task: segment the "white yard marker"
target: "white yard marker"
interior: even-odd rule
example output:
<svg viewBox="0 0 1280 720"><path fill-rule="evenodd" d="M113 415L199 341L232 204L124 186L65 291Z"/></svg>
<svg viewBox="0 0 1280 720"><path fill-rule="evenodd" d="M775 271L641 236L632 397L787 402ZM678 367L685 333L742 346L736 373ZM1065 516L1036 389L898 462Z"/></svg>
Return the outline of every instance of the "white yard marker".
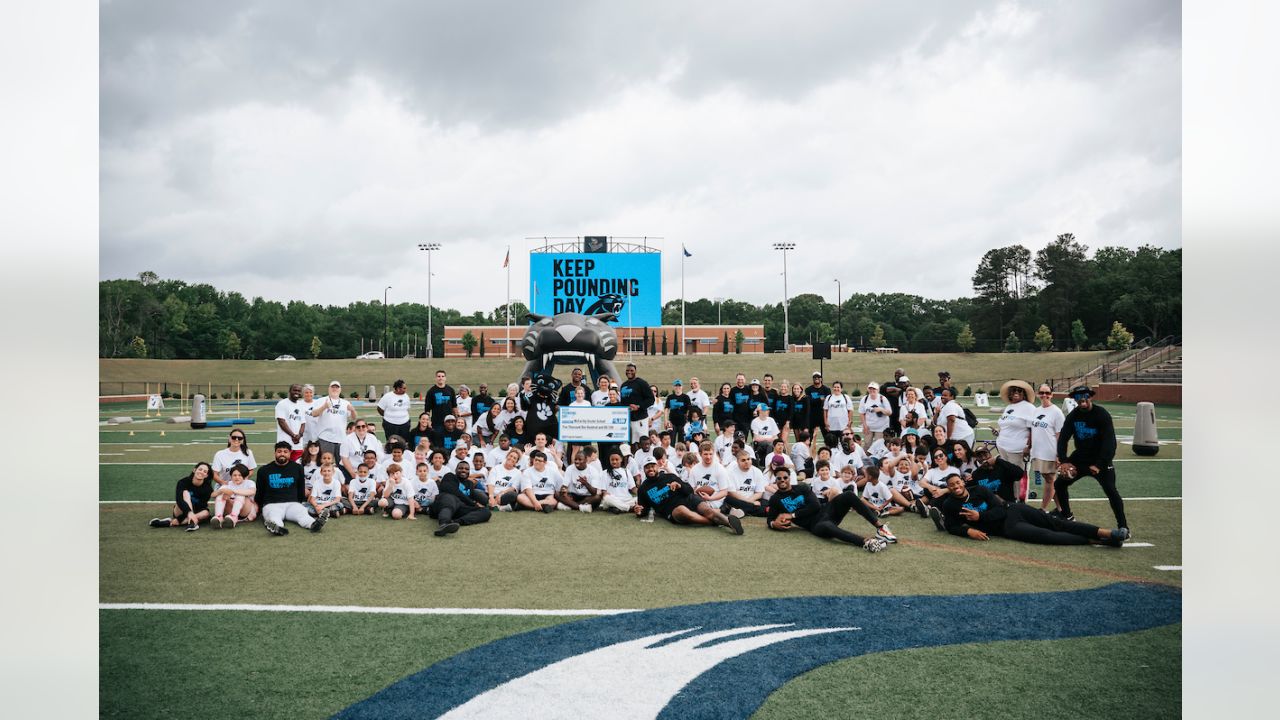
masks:
<svg viewBox="0 0 1280 720"><path fill-rule="evenodd" d="M1179 571L1179 572L1183 570L1183 566L1179 565L1159 565L1152 568L1163 571Z"/></svg>

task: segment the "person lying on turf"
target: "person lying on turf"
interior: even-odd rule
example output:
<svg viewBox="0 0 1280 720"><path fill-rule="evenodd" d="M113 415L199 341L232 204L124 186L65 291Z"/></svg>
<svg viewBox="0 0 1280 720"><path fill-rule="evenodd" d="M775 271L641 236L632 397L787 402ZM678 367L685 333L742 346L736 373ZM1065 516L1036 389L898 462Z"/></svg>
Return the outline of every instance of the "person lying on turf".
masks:
<svg viewBox="0 0 1280 720"><path fill-rule="evenodd" d="M738 535L742 535L744 531L739 518L725 515L714 509L687 483L670 473L659 474L657 460L650 459L645 462L643 471L645 478L638 491L638 501L631 511L639 518L651 509L658 515L675 524L704 525L718 525L728 528Z"/></svg>
<svg viewBox="0 0 1280 720"><path fill-rule="evenodd" d="M153 518L148 524L153 528L187 526L186 531L190 532L198 530L200 522L210 517L208 502L213 491L212 468L210 464L202 461L197 463L190 474L180 479L175 487L175 504L168 518L161 517Z"/></svg>
<svg viewBox="0 0 1280 720"><path fill-rule="evenodd" d="M869 552L876 553L886 548L889 542L895 542L896 538L879 520L875 512L868 508L853 490L842 492L829 502L821 504L809 484L792 484L789 469L780 466L773 471L777 490L771 498L766 523L769 528L778 531L787 531L798 526L818 537L838 540L863 548ZM876 534L866 538L838 526L851 509L855 510L876 528Z"/></svg>
<svg viewBox="0 0 1280 720"><path fill-rule="evenodd" d="M995 535L1030 543L1057 545L1072 545L1095 544L1121 547L1130 534L1126 528L1108 529L1053 516L1023 503L1007 503L989 489L980 485L966 486L961 476L952 476L947 479L948 495L942 502L942 515L947 531L954 535L984 541Z"/></svg>

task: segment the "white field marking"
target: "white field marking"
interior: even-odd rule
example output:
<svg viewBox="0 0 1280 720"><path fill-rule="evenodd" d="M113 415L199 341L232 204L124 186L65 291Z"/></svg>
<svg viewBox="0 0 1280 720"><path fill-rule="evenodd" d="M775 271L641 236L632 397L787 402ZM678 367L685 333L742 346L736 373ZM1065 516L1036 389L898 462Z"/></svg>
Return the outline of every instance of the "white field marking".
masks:
<svg viewBox="0 0 1280 720"><path fill-rule="evenodd" d="M174 500L101 500L97 502L101 505L124 504L173 504Z"/></svg>
<svg viewBox="0 0 1280 720"><path fill-rule="evenodd" d="M1182 462L1183 458L1125 458L1123 459L1113 459L1113 462Z"/></svg>
<svg viewBox="0 0 1280 720"><path fill-rule="evenodd" d="M250 611L273 612L349 613L408 615L474 615L497 616L601 616L622 614L641 611L637 609L533 609L511 608L432 608L317 605L218 604L140 603L99 603L98 610L159 610L182 611Z"/></svg>
<svg viewBox="0 0 1280 720"><path fill-rule="evenodd" d="M1181 445L1184 443L1180 440L1157 440L1158 445ZM1118 444L1129 445L1133 445L1133 440L1132 436L1121 436L1118 440Z"/></svg>
<svg viewBox="0 0 1280 720"><path fill-rule="evenodd" d="M100 451L99 455L100 457L107 456L121 456L124 454L122 453L101 453Z"/></svg>
<svg viewBox="0 0 1280 720"><path fill-rule="evenodd" d="M1124 548L1137 548L1154 547L1154 545L1150 543L1136 542L1126 542L1122 544ZM1109 547L1102 545L1096 545L1092 546L1100 548L1105 547Z"/></svg>
<svg viewBox="0 0 1280 720"><path fill-rule="evenodd" d="M1124 502L1132 501L1182 501L1182 497L1166 496L1164 497L1127 497L1123 498ZM1106 501L1109 499L1104 497L1102 498L1071 498L1069 502L1099 502Z"/></svg>
<svg viewBox="0 0 1280 720"><path fill-rule="evenodd" d="M123 452L149 452L149 448L125 448Z"/></svg>
<svg viewBox="0 0 1280 720"><path fill-rule="evenodd" d="M148 447L155 449L164 449L176 447L173 445L151 445Z"/></svg>
<svg viewBox="0 0 1280 720"><path fill-rule="evenodd" d="M1163 571L1183 571L1183 566L1179 565L1159 565L1152 568Z"/></svg>
<svg viewBox="0 0 1280 720"><path fill-rule="evenodd" d="M109 462L105 463L100 463L100 465L109 465L113 466L118 465L162 465L185 466L194 466L195 462Z"/></svg>

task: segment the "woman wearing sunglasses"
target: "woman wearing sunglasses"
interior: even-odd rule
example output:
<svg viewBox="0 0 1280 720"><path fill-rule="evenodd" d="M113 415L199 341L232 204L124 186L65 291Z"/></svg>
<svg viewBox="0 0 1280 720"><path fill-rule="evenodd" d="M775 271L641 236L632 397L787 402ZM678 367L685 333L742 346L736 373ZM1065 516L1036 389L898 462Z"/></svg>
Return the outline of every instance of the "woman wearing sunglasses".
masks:
<svg viewBox="0 0 1280 720"><path fill-rule="evenodd" d="M215 479L219 485L230 482L230 469L237 464L242 465L251 472L258 466L248 445L243 429L233 428L229 434L227 447L215 453L212 464Z"/></svg>
<svg viewBox="0 0 1280 720"><path fill-rule="evenodd" d="M1047 511L1054 499L1054 481L1057 465L1057 448L1058 436L1065 423L1065 416L1061 409L1053 404L1053 390L1048 384L1041 384L1037 393L1039 401L1032 423L1031 438L1031 474L1034 484L1031 492L1042 492L1041 501L1041 509Z"/></svg>

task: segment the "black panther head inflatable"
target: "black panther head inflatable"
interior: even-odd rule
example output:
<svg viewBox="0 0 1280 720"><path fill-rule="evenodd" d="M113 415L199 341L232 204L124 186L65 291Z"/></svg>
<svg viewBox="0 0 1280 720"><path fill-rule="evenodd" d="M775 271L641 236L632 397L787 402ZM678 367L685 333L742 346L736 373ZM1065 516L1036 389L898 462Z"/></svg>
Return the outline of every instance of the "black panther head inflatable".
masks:
<svg viewBox="0 0 1280 720"><path fill-rule="evenodd" d="M600 375L606 375L619 382L620 376L611 361L616 357L618 346L617 334L608 323L617 317L612 311L590 315L568 312L550 316L529 313L531 323L520 343L521 350L527 362L523 374L535 379L535 384L539 376L550 376L556 364L587 365L594 385Z"/></svg>

